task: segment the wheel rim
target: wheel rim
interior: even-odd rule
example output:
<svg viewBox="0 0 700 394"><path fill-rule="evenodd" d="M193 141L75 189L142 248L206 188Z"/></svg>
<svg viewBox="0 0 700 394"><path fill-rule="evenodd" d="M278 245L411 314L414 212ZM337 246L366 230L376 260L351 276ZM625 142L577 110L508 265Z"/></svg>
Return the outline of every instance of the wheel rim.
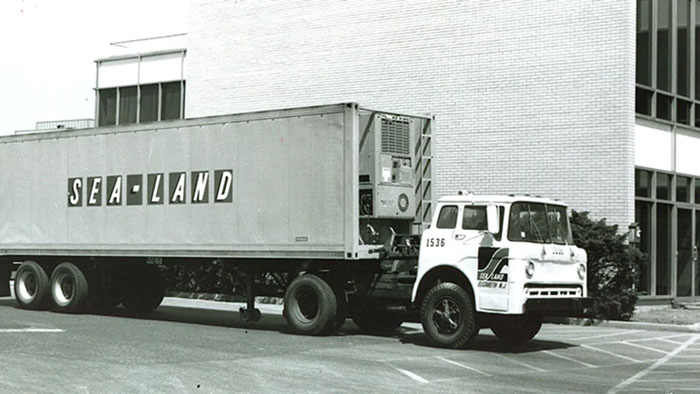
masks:
<svg viewBox="0 0 700 394"><path fill-rule="evenodd" d="M37 288L36 277L33 272L28 271L24 271L16 278L17 284L17 295L22 301L27 302L31 302L35 297L37 292Z"/></svg>
<svg viewBox="0 0 700 394"><path fill-rule="evenodd" d="M462 320L462 315L460 307L456 300L450 297L443 297L436 301L433 309L432 320L435 327L440 334L451 335L457 332Z"/></svg>
<svg viewBox="0 0 700 394"><path fill-rule="evenodd" d="M313 290L306 288L302 288L295 293L296 309L296 315L303 321L307 323L313 321L318 315L319 306L317 297Z"/></svg>
<svg viewBox="0 0 700 394"><path fill-rule="evenodd" d="M53 288L53 293L55 302L60 306L64 306L69 304L73 298L74 294L74 283L72 279L69 275L63 273L58 275L54 283Z"/></svg>

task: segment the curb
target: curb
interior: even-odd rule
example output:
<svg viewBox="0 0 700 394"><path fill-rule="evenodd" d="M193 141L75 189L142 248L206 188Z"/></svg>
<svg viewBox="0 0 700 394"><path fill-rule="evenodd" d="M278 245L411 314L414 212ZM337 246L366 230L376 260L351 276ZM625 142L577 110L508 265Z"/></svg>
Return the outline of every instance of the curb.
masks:
<svg viewBox="0 0 700 394"><path fill-rule="evenodd" d="M653 331L668 331L681 332L700 333L700 324L686 325L667 324L629 321L623 321L605 320L585 318L551 317L547 317L543 320L548 323L568 325L591 326L609 327L613 328L634 329Z"/></svg>

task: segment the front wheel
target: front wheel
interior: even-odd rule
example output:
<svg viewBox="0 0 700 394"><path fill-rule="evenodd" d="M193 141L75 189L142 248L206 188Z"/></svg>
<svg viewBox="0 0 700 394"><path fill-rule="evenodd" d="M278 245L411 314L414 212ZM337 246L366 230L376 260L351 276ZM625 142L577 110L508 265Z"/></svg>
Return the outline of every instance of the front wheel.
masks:
<svg viewBox="0 0 700 394"><path fill-rule="evenodd" d="M541 328L543 321L543 316L535 314L531 314L514 320L505 320L494 325L491 329L494 334L502 341L511 346L518 346L523 345L535 337Z"/></svg>
<svg viewBox="0 0 700 394"><path fill-rule="evenodd" d="M334 324L337 312L337 302L335 294L327 282L314 274L305 274L293 280L285 292L284 303L284 316L289 324L298 332L308 335L321 335L326 333L329 326Z"/></svg>
<svg viewBox="0 0 700 394"><path fill-rule="evenodd" d="M433 346L449 348L460 348L465 347L478 331L475 319L475 310L472 298L462 287L454 283L446 282L437 285L428 291L423 301L421 309L421 320L423 328Z"/></svg>

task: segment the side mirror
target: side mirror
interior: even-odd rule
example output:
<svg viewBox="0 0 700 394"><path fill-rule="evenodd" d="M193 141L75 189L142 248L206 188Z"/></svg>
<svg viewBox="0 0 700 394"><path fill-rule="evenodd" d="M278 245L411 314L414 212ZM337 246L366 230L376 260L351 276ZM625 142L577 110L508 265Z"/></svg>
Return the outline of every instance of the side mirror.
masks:
<svg viewBox="0 0 700 394"><path fill-rule="evenodd" d="M492 203L487 206L487 227L488 231L492 234L498 233L500 229L500 224L498 207Z"/></svg>

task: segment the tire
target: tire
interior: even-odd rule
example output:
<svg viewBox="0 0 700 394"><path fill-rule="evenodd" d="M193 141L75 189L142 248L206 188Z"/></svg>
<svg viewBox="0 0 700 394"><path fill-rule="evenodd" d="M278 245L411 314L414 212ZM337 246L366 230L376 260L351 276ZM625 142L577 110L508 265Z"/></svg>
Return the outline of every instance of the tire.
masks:
<svg viewBox="0 0 700 394"><path fill-rule="evenodd" d="M361 330L371 332L386 333L395 331L404 323L404 317L396 314L387 313L380 308L372 305L364 304L360 304L356 309L353 317L353 321Z"/></svg>
<svg viewBox="0 0 700 394"><path fill-rule="evenodd" d="M520 346L525 344L534 338L539 331L542 325L543 319L541 315L532 314L516 320L505 320L494 325L491 329L494 334L503 342L511 346Z"/></svg>
<svg viewBox="0 0 700 394"><path fill-rule="evenodd" d="M122 291L123 295L121 301L129 313L140 313L154 310L161 304L165 294L165 288L162 276L157 266L147 265L141 269L135 271L131 280L127 282L127 288Z"/></svg>
<svg viewBox="0 0 700 394"><path fill-rule="evenodd" d="M421 322L431 344L435 346L455 349L466 347L478 331L475 319L476 314L472 297L460 286L454 283L445 282L437 285L430 289L423 300L421 308Z"/></svg>
<svg viewBox="0 0 700 394"><path fill-rule="evenodd" d="M305 274L293 280L286 290L284 300L284 316L291 327L299 333L307 335L324 335L333 324L337 315L337 303L336 296L328 283L314 274Z"/></svg>
<svg viewBox="0 0 700 394"><path fill-rule="evenodd" d="M81 313L86 310L89 296L89 289L88 282L85 275L78 267L71 263L66 262L58 265L52 273L50 291L54 306L54 310L65 313Z"/></svg>
<svg viewBox="0 0 700 394"><path fill-rule="evenodd" d="M324 280L331 286L336 300L336 312L335 316L327 325L321 333L321 335L335 335L345 323L348 313L348 305L345 292L344 283L340 283L337 281L333 281L322 278Z"/></svg>
<svg viewBox="0 0 700 394"><path fill-rule="evenodd" d="M38 310L46 309L50 298L50 281L46 272L40 265L33 261L24 261L17 271L14 284L14 290L16 301L21 309Z"/></svg>

